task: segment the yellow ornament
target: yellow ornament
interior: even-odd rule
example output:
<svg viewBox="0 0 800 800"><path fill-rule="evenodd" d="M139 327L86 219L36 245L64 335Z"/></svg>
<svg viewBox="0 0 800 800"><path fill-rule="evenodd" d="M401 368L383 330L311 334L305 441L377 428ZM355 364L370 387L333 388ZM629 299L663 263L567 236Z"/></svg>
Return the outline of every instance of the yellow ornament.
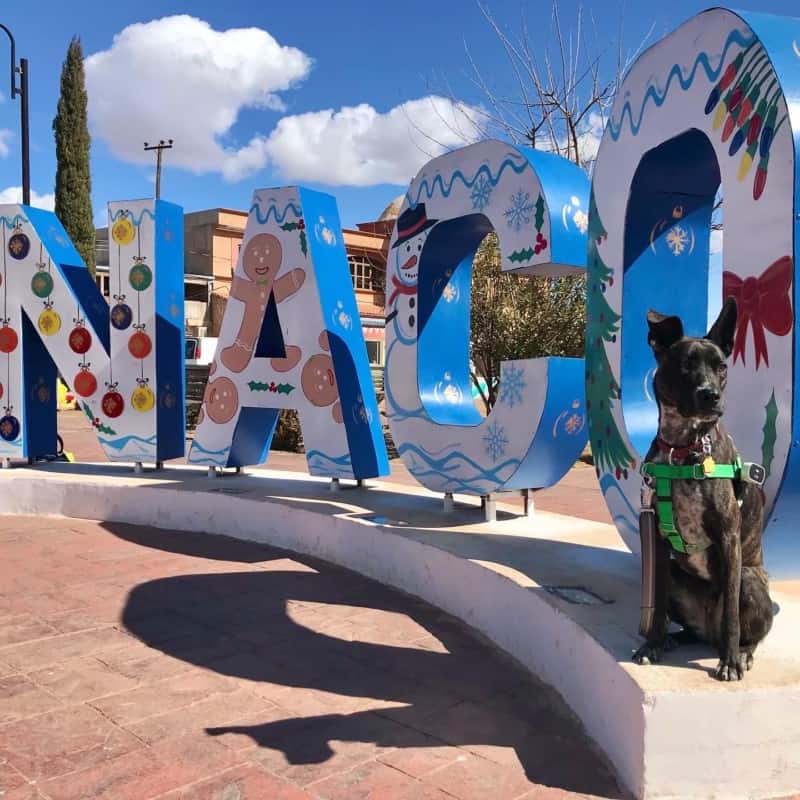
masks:
<svg viewBox="0 0 800 800"><path fill-rule="evenodd" d="M127 245L131 243L135 236L135 227L128 217L123 216L115 222L112 228L112 237L114 241L120 245Z"/></svg>
<svg viewBox="0 0 800 800"><path fill-rule="evenodd" d="M155 402L155 397L153 392L147 385L139 385L133 392L131 398L131 403L134 409L143 413L153 409Z"/></svg>
<svg viewBox="0 0 800 800"><path fill-rule="evenodd" d="M714 460L709 454L702 463L704 474L708 476L712 474L716 465Z"/></svg>
<svg viewBox="0 0 800 800"><path fill-rule="evenodd" d="M38 321L38 328L41 333L46 336L50 336L54 335L60 330L61 324L61 319L58 313L50 308L46 308L39 316Z"/></svg>

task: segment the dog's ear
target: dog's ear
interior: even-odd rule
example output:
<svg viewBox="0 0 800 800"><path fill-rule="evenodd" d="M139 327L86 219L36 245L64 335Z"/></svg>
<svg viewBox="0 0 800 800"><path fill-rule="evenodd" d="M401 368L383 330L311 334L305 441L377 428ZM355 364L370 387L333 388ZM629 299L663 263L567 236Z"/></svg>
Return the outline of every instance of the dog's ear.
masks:
<svg viewBox="0 0 800 800"><path fill-rule="evenodd" d="M727 359L733 350L735 332L737 320L737 306L734 297L728 297L723 305L718 317L705 338L716 344L722 351Z"/></svg>
<svg viewBox="0 0 800 800"><path fill-rule="evenodd" d="M683 326L679 317L664 315L652 310L647 313L647 320L649 329L648 338L648 343L657 357L664 353L668 348L683 337Z"/></svg>

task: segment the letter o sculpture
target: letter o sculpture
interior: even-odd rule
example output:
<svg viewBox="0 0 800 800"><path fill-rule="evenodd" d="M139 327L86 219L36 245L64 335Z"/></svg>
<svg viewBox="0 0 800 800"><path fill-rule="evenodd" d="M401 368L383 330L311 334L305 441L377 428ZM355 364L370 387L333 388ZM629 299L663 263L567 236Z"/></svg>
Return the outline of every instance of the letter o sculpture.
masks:
<svg viewBox="0 0 800 800"><path fill-rule="evenodd" d="M768 566L775 575L797 575L800 562L795 521L800 513L798 494L800 419L797 406L798 351L794 322L798 229L800 107L786 99L800 95L800 24L799 20L713 9L693 18L638 58L622 84L604 135L593 176L589 232L586 356L586 392L592 450L602 490L620 534L633 551L638 551L639 466L657 429L657 409L652 394L653 357L647 344L646 312L648 308L682 317L687 335L703 336L725 297L734 295L739 311L734 350L731 358L724 421L745 461L763 462L768 475L764 488L768 525L764 541ZM721 184L724 201L724 238L721 277L713 266L720 258L712 254L709 268L711 214Z"/></svg>

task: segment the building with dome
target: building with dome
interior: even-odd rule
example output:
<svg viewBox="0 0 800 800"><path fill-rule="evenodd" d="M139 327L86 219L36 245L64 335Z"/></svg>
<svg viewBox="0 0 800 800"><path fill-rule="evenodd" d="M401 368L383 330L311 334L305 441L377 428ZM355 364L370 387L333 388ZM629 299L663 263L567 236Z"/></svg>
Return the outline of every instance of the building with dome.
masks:
<svg viewBox="0 0 800 800"><path fill-rule="evenodd" d="M216 208L184 214L184 257L185 327L187 335L214 337L218 335L242 241L248 215L246 211ZM393 200L375 221L360 223L353 229L343 228L344 241L371 366L375 375L382 372L384 361L385 278L389 240L405 196L401 195ZM101 228L96 231L97 272L96 280L105 297L109 297L108 258L108 228Z"/></svg>

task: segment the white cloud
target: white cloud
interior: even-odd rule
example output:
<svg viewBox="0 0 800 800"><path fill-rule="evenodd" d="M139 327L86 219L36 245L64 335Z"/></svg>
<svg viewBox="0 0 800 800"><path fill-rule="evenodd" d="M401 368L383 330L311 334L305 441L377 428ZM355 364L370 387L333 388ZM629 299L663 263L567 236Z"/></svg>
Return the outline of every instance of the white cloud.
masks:
<svg viewBox="0 0 800 800"><path fill-rule="evenodd" d="M605 126L602 116L596 112L591 112L586 125L578 136L579 151L581 159L581 163L591 163L596 159L603 135Z"/></svg>
<svg viewBox="0 0 800 800"><path fill-rule="evenodd" d="M31 201L30 205L37 208L53 211L55 204L55 197L53 193L44 194L40 194L31 189ZM22 203L22 187L16 186L0 189L0 204L5 204Z"/></svg>
<svg viewBox="0 0 800 800"><path fill-rule="evenodd" d="M403 103L382 114L368 104L342 108L337 111L330 109L283 117L264 143L265 151L285 179L313 181L329 184L362 186L383 183L405 185L428 160L450 148L463 145L476 137L482 115L479 109L434 95Z"/></svg>
<svg viewBox="0 0 800 800"><path fill-rule="evenodd" d="M13 137L13 132L9 129L0 129L0 158L4 158L8 156L10 151L9 143Z"/></svg>
<svg viewBox="0 0 800 800"><path fill-rule="evenodd" d="M277 93L289 89L308 75L312 64L310 57L296 48L281 46L268 32L253 27L215 31L208 23L186 14L130 25L115 36L110 49L90 55L85 62L90 121L93 135L103 139L117 157L133 163L151 163L153 155L142 151L143 142L173 137L175 148L164 155L167 165L181 166L197 173L219 171L229 180L237 180L264 167L267 161L266 140L258 135L241 147L224 142L241 111L248 108L284 109L284 105Z"/></svg>

